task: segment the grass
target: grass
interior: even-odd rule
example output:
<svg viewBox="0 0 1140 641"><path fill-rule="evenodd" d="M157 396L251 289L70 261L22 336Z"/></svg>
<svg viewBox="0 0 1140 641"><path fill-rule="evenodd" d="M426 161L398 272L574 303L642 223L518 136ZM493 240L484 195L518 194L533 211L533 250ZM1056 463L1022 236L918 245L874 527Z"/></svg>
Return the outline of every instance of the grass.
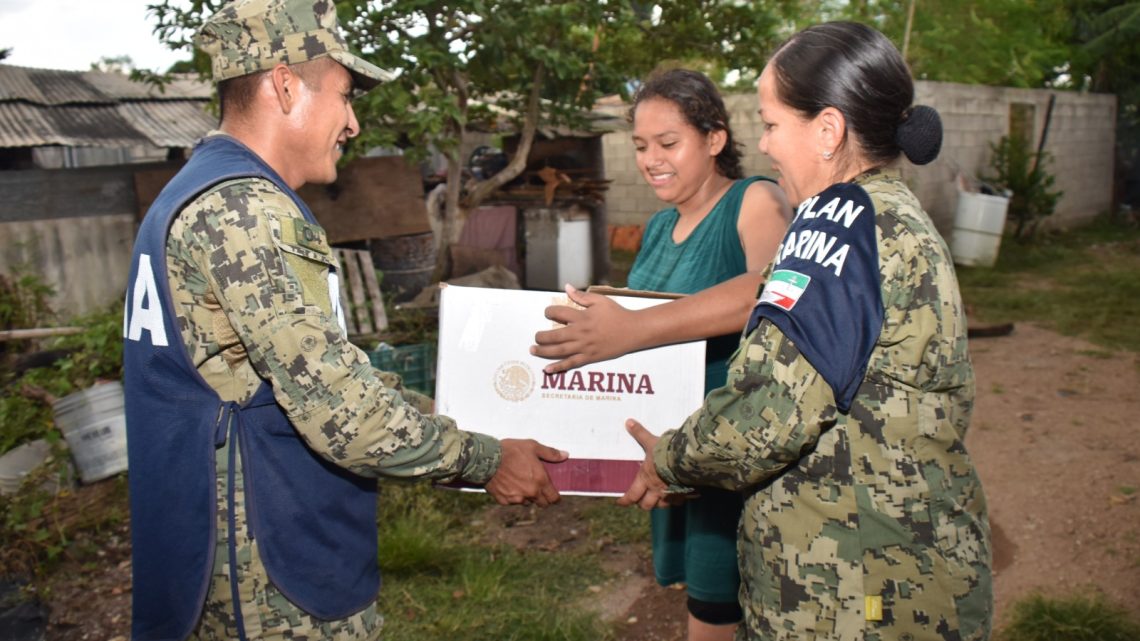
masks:
<svg viewBox="0 0 1140 641"><path fill-rule="evenodd" d="M649 518L642 510L618 507L612 499L598 499L585 509L583 514L585 521L589 523L591 533L595 539L618 544L649 544Z"/></svg>
<svg viewBox="0 0 1140 641"><path fill-rule="evenodd" d="M1107 219L1100 219L1088 226L1074 231L1045 234L1030 243L1004 238L995 267L958 267L957 272L964 300L975 320L987 323L1034 322L1064 334L1082 337L1102 347L1140 352L1140 333L1135 331L1135 319L1140 316L1140 229L1124 227Z"/></svg>
<svg viewBox="0 0 1140 641"><path fill-rule="evenodd" d="M1123 610L1106 602L1103 598L1077 596L1062 598L1049 598L1039 595L1033 595L1014 604L1012 619L995 635L996 641L1135 641L1140 638L1140 625Z"/></svg>
<svg viewBox="0 0 1140 641"><path fill-rule="evenodd" d="M530 640L593 641L611 636L605 625L583 608L567 607L567 603L604 577L597 561L587 552L556 553L537 550L519 551L510 546L481 544L477 524L488 499L482 495L437 490L422 484L386 484L381 495L380 563L384 583L379 604L385 619L384 638L391 641L418 641L422 639L468 641Z"/></svg>

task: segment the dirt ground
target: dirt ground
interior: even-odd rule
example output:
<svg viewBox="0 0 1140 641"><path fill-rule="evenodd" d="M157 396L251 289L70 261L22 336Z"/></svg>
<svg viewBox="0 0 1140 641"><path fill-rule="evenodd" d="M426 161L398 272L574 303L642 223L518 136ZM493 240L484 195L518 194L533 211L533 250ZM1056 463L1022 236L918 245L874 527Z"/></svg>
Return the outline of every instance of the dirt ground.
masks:
<svg viewBox="0 0 1140 641"><path fill-rule="evenodd" d="M966 444L979 469L988 499L994 536L996 606L999 623L1013 602L1035 590L1048 594L1099 593L1140 616L1140 440L1134 417L1140 415L1140 356L1130 353L1114 354L1091 344L1022 323L1008 336L971 340L978 383L977 406ZM568 496L561 504L520 520L518 511L495 507L488 510L488 537L521 546L595 545L601 548L613 578L583 594L583 601L619 627L619 638L631 641L671 641L684 639L684 592L658 587L653 581L648 551L642 546L622 546L588 540L581 513L588 501L605 500ZM125 527L104 550L103 568L65 568L52 580L48 641L126 641L129 615L129 555Z"/></svg>

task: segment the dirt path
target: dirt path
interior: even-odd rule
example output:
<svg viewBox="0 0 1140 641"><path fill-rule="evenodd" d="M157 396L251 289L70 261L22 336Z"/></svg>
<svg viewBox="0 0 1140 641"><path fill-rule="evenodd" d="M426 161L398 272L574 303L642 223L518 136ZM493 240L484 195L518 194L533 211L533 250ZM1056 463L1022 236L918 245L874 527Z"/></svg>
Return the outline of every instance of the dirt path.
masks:
<svg viewBox="0 0 1140 641"><path fill-rule="evenodd" d="M995 595L999 618L1013 600L1035 589L1047 593L1100 592L1140 616L1140 463L1140 432L1135 421L1140 414L1140 356L1130 353L1114 354L1085 342L1023 324L1009 337L977 340L971 345L978 381L977 404L967 446L980 471L988 499L995 538Z"/></svg>
<svg viewBox="0 0 1140 641"><path fill-rule="evenodd" d="M967 446L979 469L988 498L995 539L996 599L999 620L1012 602L1036 589L1048 593L1099 592L1140 616L1140 434L1133 419L1140 415L1140 355L1118 354L1029 325L1018 325L1012 335L971 341L978 382L977 404ZM523 547L559 548L588 545L598 549L613 578L586 591L581 600L619 627L619 638L628 641L672 641L684 639L684 592L657 587L653 581L647 548L592 539L583 510L595 498L569 497L556 507L527 513L495 507L487 510L488 537ZM50 640L125 641L129 602L129 564L125 527L103 551L108 568L69 576L64 571L52 584Z"/></svg>
<svg viewBox="0 0 1140 641"><path fill-rule="evenodd" d="M1140 453L1140 431L1135 422L1140 413L1140 356L1131 353L1113 354L1087 343L1022 323L1010 336L972 340L971 348L977 375L977 403L967 446L980 472L987 495L994 534L996 611L1000 623L1013 602L1035 590L1048 594L1101 593L1140 617ZM683 599L679 593L653 585L650 567L642 566L643 591L630 607L612 620L625 623L622 638L631 641L670 641L683 639Z"/></svg>

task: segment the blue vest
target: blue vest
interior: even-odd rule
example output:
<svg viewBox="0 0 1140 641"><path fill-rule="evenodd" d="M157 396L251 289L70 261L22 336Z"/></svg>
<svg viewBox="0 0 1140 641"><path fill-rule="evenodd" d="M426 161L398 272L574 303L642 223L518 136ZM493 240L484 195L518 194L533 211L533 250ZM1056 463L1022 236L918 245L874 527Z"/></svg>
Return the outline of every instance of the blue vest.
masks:
<svg viewBox="0 0 1140 641"><path fill-rule="evenodd" d="M216 544L216 450L236 436L244 475L248 528L258 542L262 560L273 584L293 603L316 618L341 619L372 604L378 592L376 482L332 465L308 449L275 401L270 384L263 382L247 404L224 402L198 374L183 344L166 274L166 239L172 221L186 204L212 186L228 179L257 176L271 181L292 198L308 222L317 223L308 208L268 165L234 139L217 135L200 143L187 165L166 186L143 219L134 247L124 319L124 378L133 556L133 641L186 639L197 624L209 588ZM232 584L236 586L235 526L230 508L229 547ZM235 448L230 447L231 507ZM234 606L238 629L243 630L240 608Z"/></svg>

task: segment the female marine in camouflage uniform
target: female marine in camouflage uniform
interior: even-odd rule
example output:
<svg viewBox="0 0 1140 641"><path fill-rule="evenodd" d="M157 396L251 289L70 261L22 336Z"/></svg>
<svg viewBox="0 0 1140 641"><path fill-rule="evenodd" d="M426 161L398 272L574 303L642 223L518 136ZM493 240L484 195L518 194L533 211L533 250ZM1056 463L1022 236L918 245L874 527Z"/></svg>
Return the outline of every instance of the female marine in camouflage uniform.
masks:
<svg viewBox="0 0 1140 641"><path fill-rule="evenodd" d="M738 639L940 640L988 638L992 615L990 535L981 485L963 443L972 407L975 381L967 352L966 323L949 252L917 200L889 165L903 153L918 165L934 160L941 144L941 124L934 109L911 106L914 85L896 48L878 31L855 23L828 23L799 32L777 50L759 80L759 104L765 127L759 149L771 158L792 203L799 203L795 218L769 270L767 282L731 366L727 386L714 391L682 427L656 438L632 420L629 431L647 448L646 463L621 503L649 508L688 485L736 488L747 496L738 539L746 626Z"/></svg>

